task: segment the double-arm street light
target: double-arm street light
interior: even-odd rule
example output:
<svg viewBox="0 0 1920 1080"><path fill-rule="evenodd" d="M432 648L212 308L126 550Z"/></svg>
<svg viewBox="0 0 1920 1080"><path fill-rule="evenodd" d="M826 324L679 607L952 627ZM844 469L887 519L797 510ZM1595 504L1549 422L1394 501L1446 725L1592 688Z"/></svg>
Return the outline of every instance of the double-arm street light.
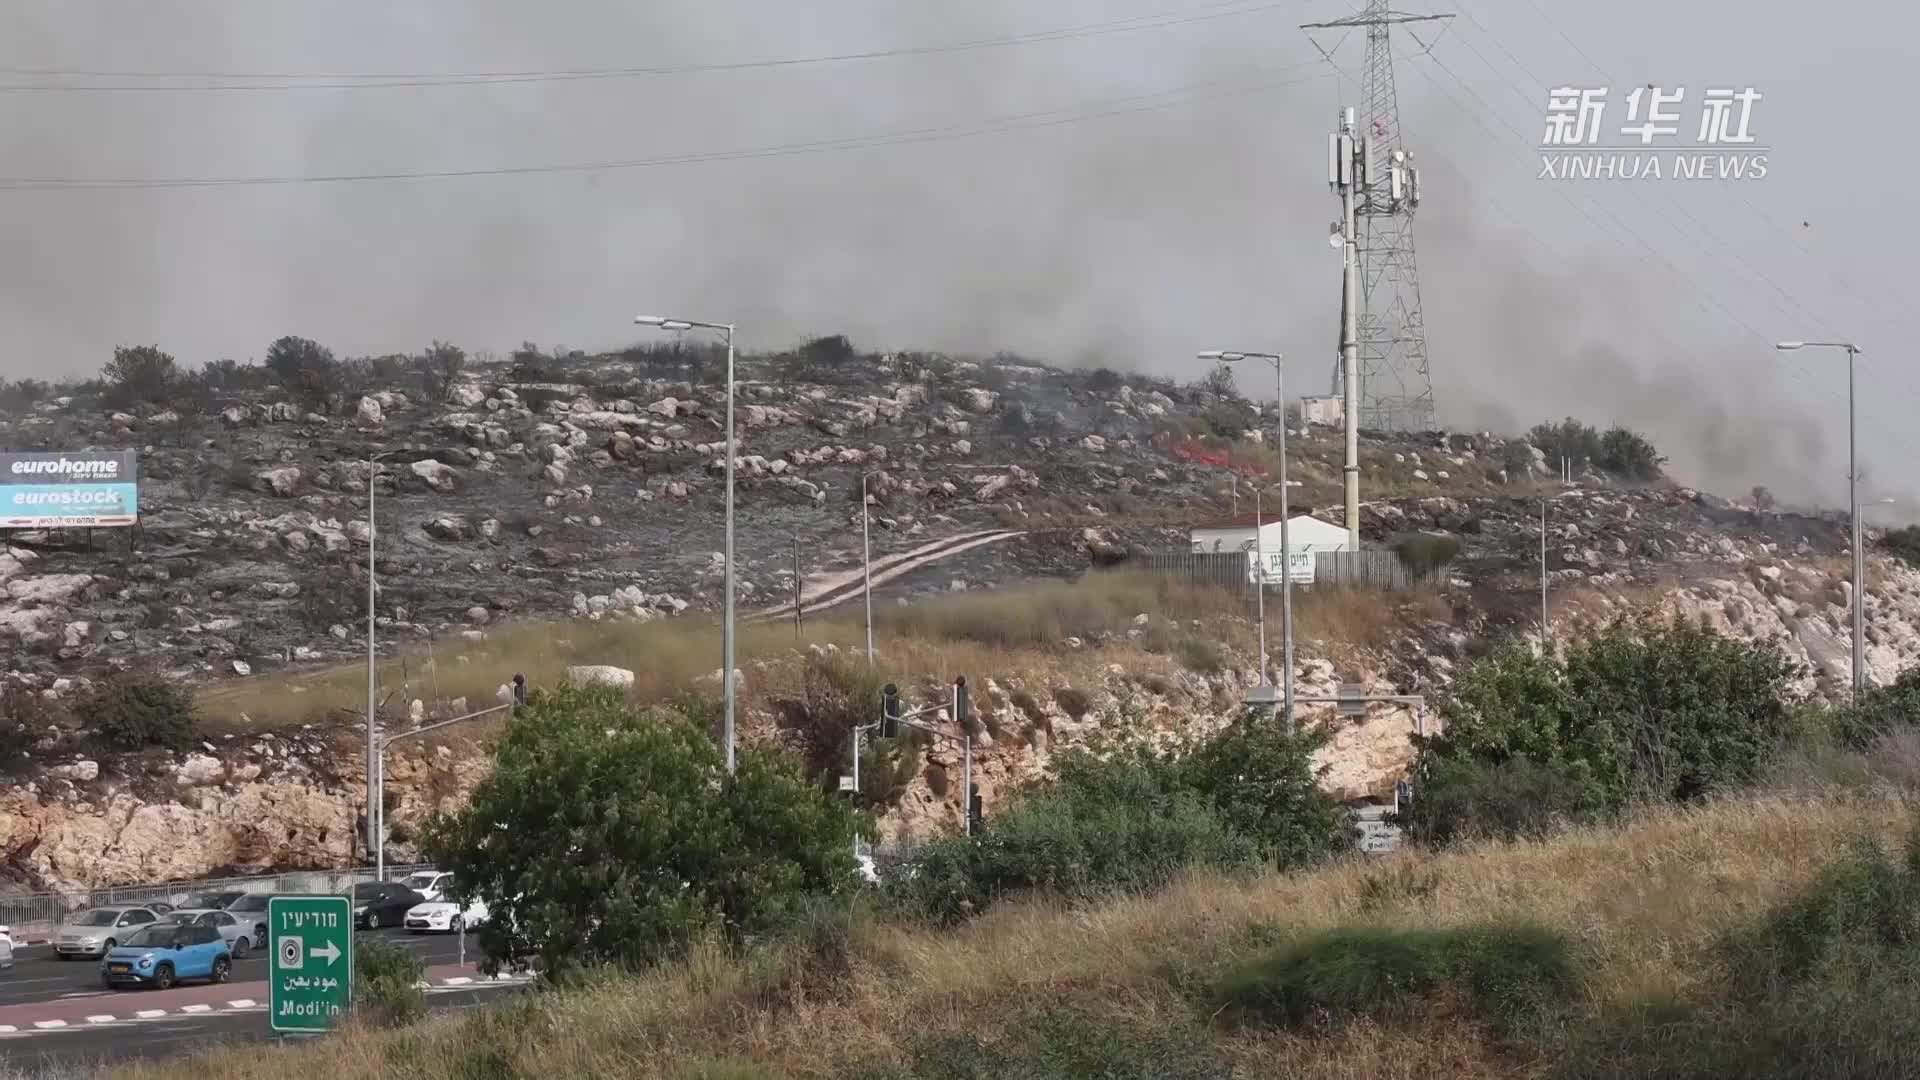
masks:
<svg viewBox="0 0 1920 1080"><path fill-rule="evenodd" d="M730 775L735 771L736 694L735 689L735 575L734 536L736 435L734 418L735 384L734 324L643 315L636 317L635 323L671 331L682 331L698 328L717 330L724 334L726 346L726 418L724 585L723 646L724 736L726 768Z"/></svg>
<svg viewBox="0 0 1920 1080"><path fill-rule="evenodd" d="M1846 342L1818 342L1784 341L1775 346L1782 351L1795 351L1805 348L1829 348L1843 350L1847 353L1848 371L1849 495L1852 555L1852 683L1854 695L1858 695L1865 687L1864 637L1864 593L1865 587L1861 516L1858 503L1858 477L1855 414L1855 362L1860 351L1854 344Z"/></svg>
<svg viewBox="0 0 1920 1080"><path fill-rule="evenodd" d="M1214 350L1198 353L1200 359L1232 364L1248 361L1270 362L1275 372L1277 401L1280 411L1278 442L1281 506L1283 659L1283 716L1290 729L1294 722L1294 667L1291 601L1292 556L1289 531L1290 514L1288 488L1286 412L1282 355L1277 353ZM1266 686L1269 680L1264 622L1264 593L1267 569L1262 538L1258 489L1256 489L1256 559L1259 563L1258 584L1260 619L1261 685Z"/></svg>

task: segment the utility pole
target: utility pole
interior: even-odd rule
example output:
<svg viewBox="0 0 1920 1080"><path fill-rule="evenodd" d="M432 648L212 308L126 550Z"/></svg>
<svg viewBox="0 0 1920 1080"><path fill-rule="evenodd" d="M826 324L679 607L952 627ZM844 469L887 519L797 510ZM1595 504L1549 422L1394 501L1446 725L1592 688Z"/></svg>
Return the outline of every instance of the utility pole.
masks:
<svg viewBox="0 0 1920 1080"><path fill-rule="evenodd" d="M1358 354L1358 263L1356 239L1355 194L1359 181L1358 173L1365 160L1354 139L1355 111L1350 107L1342 110L1337 129L1329 140L1329 183L1341 199L1342 213L1329 239L1343 250L1342 300L1340 343L1345 445L1344 484L1344 512L1350 550L1360 548L1358 434L1360 419L1360 381Z"/></svg>
<svg viewBox="0 0 1920 1080"><path fill-rule="evenodd" d="M802 599L803 593L801 573L801 558L800 539L796 536L794 540L794 583L793 588L796 635L796 641L802 637L803 621Z"/></svg>
<svg viewBox="0 0 1920 1080"><path fill-rule="evenodd" d="M1419 173L1402 146L1390 27L1448 20L1452 14L1418 15L1394 11L1387 0L1367 0L1361 13L1328 22L1303 24L1305 31L1338 30L1343 36L1355 28L1365 28L1367 45L1360 117L1346 113L1345 133L1357 143L1357 167L1347 193L1355 202L1350 212L1361 228L1346 235L1357 244L1364 304L1358 341L1359 363L1347 365L1347 376L1360 378L1365 424L1372 429L1396 431L1430 431L1434 423L1434 404L1411 219L1420 201ZM1332 55L1315 40L1316 48L1332 63ZM1416 42L1425 45L1411 29L1406 31Z"/></svg>
<svg viewBox="0 0 1920 1080"><path fill-rule="evenodd" d="M1266 569L1263 540L1262 495L1263 485L1254 484L1255 510L1255 535L1256 572L1255 578L1260 667L1260 686L1269 685L1270 669L1264 613L1264 600Z"/></svg>

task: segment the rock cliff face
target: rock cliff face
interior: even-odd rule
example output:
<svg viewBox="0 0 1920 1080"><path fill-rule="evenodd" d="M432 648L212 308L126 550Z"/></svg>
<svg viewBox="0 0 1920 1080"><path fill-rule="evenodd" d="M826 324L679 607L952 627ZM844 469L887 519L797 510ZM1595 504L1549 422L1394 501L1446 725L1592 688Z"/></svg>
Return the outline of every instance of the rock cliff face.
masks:
<svg viewBox="0 0 1920 1080"><path fill-rule="evenodd" d="M364 773L351 746L269 739L229 754L193 753L182 759L151 757L122 761L110 772L89 758L54 766L39 779L0 794L0 856L17 889L76 889L105 885L188 880L241 869L325 869L365 863L369 858L359 839L364 803ZM388 758L389 861L404 862L413 858L412 829L434 811L457 807L491 767L484 755L441 747Z"/></svg>

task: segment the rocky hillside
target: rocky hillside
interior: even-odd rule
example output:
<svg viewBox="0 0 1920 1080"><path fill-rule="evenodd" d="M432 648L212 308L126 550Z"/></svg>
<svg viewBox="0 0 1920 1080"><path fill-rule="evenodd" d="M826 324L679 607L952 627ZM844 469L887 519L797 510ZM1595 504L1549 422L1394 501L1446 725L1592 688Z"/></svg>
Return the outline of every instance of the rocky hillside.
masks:
<svg viewBox="0 0 1920 1080"><path fill-rule="evenodd" d="M190 401L112 408L90 387L46 396L0 419L0 447L139 449L143 524L136 533L11 533L0 556L0 632L9 692L61 698L109 671L143 667L215 687L300 683L363 655L369 468L379 529L377 614L385 641L413 639L453 651L517 625L682 619L719 608L725 401L711 352L655 348L605 356L471 365L430 392L400 381L320 398L253 376ZM1227 476L1273 466L1250 409L1219 391L1103 372L1065 372L1012 360L964 361L910 354L864 357L816 344L795 352L740 363L737 538L743 606L770 612L802 593L808 606L847 597L860 565L860 477L873 497L873 546L887 601L1075 576L1151 548L1185 546L1185 525L1249 506ZM1493 436L1436 434L1364 440L1362 534L1379 544L1413 531L1446 531L1463 543L1441 608L1383 608L1385 629L1365 643L1302 638L1302 694L1357 679L1399 693L1431 691L1500 635L1537 632L1541 498L1547 498L1549 586L1556 640L1629 610L1652 608L1708 620L1734 635L1775 638L1807 665L1813 694L1844 686L1847 654L1845 521L1738 506L1675 485L1617 486L1595 474L1548 485L1538 450ZM359 822L360 756L321 711L271 734L231 715L191 754L82 755L49 738L9 767L23 780L0 804L0 859L23 887L182 877L232 865L327 865L350 859ZM1046 737L987 738L975 767L989 798L1043 769L1050 750L1104 724L1145 717L1162 727L1218 722L1258 668L1242 643L1208 672L1142 654L1122 634L1086 644L1078 708L1041 679L987 681L985 703L1044 714ZM1328 782L1349 799L1381 795L1406 768L1412 714L1386 712L1335 731ZM1920 574L1876 558L1869 573L1868 662L1881 682L1920 655ZM428 811L463 795L485 770L473 752L442 744L392 765L396 858L407 855L406 831ZM1338 523L1341 439L1332 429L1296 428L1290 446L1296 506ZM958 821L957 765L936 748L889 831L936 829ZM747 728L777 738L776 716L759 713ZM466 703L428 700L423 710L444 716Z"/></svg>

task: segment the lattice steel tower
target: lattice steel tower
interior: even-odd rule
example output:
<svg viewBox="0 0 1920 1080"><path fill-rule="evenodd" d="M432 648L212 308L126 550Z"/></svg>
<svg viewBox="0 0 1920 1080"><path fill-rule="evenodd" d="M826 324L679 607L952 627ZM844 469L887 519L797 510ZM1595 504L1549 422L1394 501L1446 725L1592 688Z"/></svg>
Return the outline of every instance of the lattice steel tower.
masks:
<svg viewBox="0 0 1920 1080"><path fill-rule="evenodd" d="M1418 173L1403 146L1390 35L1393 25L1436 22L1452 18L1452 14L1418 15L1391 10L1388 0L1368 0L1362 13L1329 22L1302 25L1306 31L1365 29L1367 41L1361 105L1354 135L1358 147L1353 225L1359 265L1358 358L1361 427L1398 431L1433 429L1435 412L1413 232L1413 218L1420 196ZM1331 51L1320 49L1333 62Z"/></svg>

